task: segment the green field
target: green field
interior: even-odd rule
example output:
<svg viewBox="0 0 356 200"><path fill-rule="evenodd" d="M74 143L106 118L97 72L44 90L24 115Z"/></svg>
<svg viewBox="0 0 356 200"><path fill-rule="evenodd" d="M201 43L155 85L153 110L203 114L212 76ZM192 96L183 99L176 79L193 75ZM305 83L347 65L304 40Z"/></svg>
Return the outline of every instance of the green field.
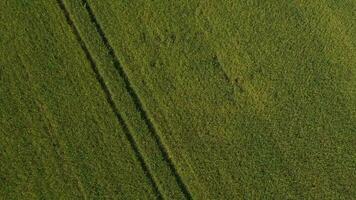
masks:
<svg viewBox="0 0 356 200"><path fill-rule="evenodd" d="M356 199L356 0L321 0L317 1L295 0L189 0L168 1L162 0L0 0L0 199L199 199L203 200L246 199Z"/></svg>

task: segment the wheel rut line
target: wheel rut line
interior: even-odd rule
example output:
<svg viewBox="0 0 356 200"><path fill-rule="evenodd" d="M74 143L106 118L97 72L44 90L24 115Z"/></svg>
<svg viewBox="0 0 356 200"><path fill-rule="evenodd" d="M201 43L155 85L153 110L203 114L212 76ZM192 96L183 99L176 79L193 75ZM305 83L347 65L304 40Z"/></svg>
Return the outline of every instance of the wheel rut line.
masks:
<svg viewBox="0 0 356 200"><path fill-rule="evenodd" d="M99 83L106 97L107 102L110 106L113 112L119 123L122 127L126 137L128 140L132 149L133 149L134 153L140 164L145 174L152 186L154 191L157 195L158 199L163 199L163 195L160 191L158 186L154 179L152 174L149 169L144 159L144 157L141 153L136 142L129 129L125 121L119 112L115 104L110 91L105 83L104 79L100 73L92 55L90 53L86 45L79 32L79 31L71 17L69 12L63 0L57 0L57 3L64 15L69 26L71 27L72 31L81 47L87 59L88 60L97 80Z"/></svg>
<svg viewBox="0 0 356 200"><path fill-rule="evenodd" d="M166 161L173 174L180 189L184 195L188 199L192 199L192 196L187 186L183 181L177 170L164 145L160 137L157 132L155 127L153 123L150 119L146 111L145 110L141 100L132 86L128 76L120 62L114 50L104 32L87 0L82 0L82 3L86 9L89 15L92 22L96 28L97 31L100 36L100 38L107 49L115 67L119 74L123 78L125 85L126 89L129 93L132 98L137 109L139 111L142 118L145 122L149 130L153 135L158 145L159 149L163 155L164 160Z"/></svg>

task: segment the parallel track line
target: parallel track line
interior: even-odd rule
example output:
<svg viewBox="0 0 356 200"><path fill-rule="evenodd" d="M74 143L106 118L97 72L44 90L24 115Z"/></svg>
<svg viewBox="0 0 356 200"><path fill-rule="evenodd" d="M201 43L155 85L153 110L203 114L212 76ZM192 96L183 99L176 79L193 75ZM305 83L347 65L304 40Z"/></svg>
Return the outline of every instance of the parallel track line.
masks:
<svg viewBox="0 0 356 200"><path fill-rule="evenodd" d="M115 104L111 94L101 74L100 73L92 55L91 55L76 26L70 15L69 11L67 10L66 6L62 0L56 0L65 17L68 23L72 30L72 31L81 47L86 57L89 62L91 67L95 74L95 76L105 94L107 101L116 117L118 121L123 128L125 135L129 141L130 144L143 170L149 181L152 185L154 190L157 195L158 199L163 199L163 197L156 182L155 182L153 177L151 173L148 168L143 156L139 150L138 146L135 140L130 132L128 127L126 123L119 112Z"/></svg>
<svg viewBox="0 0 356 200"><path fill-rule="evenodd" d="M171 159L167 151L165 146L163 145L162 141L155 128L147 113L144 109L143 105L139 97L132 86L127 74L124 69L122 65L121 65L117 56L107 37L106 36L95 15L87 0L81 0L86 9L90 17L92 22L95 26L105 46L106 47L115 67L120 75L123 79L125 83L125 86L127 90L132 97L135 105L140 113L148 128L155 138L161 152L162 152L163 156L169 167L173 173L178 184L186 199L192 199L192 196L188 189L187 185L183 181Z"/></svg>

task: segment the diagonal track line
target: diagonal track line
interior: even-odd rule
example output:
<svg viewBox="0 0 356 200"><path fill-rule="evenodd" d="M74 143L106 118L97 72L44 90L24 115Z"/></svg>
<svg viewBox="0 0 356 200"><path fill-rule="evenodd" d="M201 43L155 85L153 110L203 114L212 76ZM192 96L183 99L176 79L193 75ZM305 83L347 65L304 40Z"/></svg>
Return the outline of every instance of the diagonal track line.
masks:
<svg viewBox="0 0 356 200"><path fill-rule="evenodd" d="M153 177L146 164L143 156L140 152L135 140L131 134L127 125L118 110L112 98L111 94L100 73L94 60L82 38L78 30L70 16L70 14L62 0L56 0L65 17L68 23L72 30L72 31L80 45L95 74L95 76L105 94L107 101L116 117L118 121L123 128L125 135L129 141L130 144L145 174L148 178L150 183L152 184L153 188L159 199L163 199L163 196L160 191L158 186Z"/></svg>
<svg viewBox="0 0 356 200"><path fill-rule="evenodd" d="M165 160L168 164L169 167L173 173L178 184L185 197L188 199L192 199L191 193L189 191L186 185L183 181L171 159L156 130L146 111L145 111L142 103L139 97L133 88L127 74L120 63L118 58L114 50L99 23L94 13L87 0L82 0L82 3L86 9L89 15L92 22L95 26L104 44L107 49L110 56L116 69L125 82L125 86L127 90L132 97L135 105L140 113L141 116L145 122L148 127L150 131L153 135Z"/></svg>

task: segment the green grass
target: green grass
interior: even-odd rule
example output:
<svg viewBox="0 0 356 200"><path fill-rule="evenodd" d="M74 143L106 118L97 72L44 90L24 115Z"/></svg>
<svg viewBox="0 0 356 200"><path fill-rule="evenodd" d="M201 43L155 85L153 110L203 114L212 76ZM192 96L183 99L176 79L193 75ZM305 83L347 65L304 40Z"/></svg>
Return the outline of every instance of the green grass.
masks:
<svg viewBox="0 0 356 200"><path fill-rule="evenodd" d="M144 193L146 198L152 199L157 195L141 167L124 133L123 129L116 119L85 56L66 21L61 11L56 3L51 4L42 2L23 4L19 2L11 1L0 3L3 10L1 24L1 61L0 136L1 159L0 166L0 199L77 199L107 198L140 199Z"/></svg>
<svg viewBox="0 0 356 200"><path fill-rule="evenodd" d="M129 199L351 199L356 196L356 27L355 14L356 4L353 0L289 1L216 1L147 1L113 0L13 1L0 1L0 198L9 199L95 199L100 198Z"/></svg>

